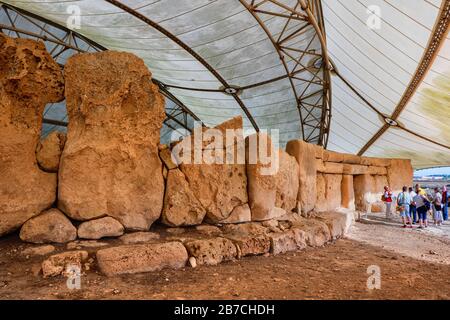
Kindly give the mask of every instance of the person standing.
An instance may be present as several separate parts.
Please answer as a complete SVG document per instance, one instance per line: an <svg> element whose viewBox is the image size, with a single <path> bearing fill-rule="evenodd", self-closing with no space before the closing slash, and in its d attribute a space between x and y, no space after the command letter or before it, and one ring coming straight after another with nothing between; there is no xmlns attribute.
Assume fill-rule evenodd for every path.
<svg viewBox="0 0 450 320"><path fill-rule="evenodd" d="M397 203L400 208L400 215L402 219L403 224L403 228L406 228L408 223L410 226L411 229L412 227L412 222L410 214L410 209L411 199L410 194L408 191L408 187L404 186L401 193L399 194L397 199Z"/></svg>
<svg viewBox="0 0 450 320"><path fill-rule="evenodd" d="M412 223L414 224L418 223L417 214L417 210L416 205L413 199L416 195L416 193L411 186L410 188L409 186L409 193L411 201L410 206L410 216L412 219Z"/></svg>
<svg viewBox="0 0 450 320"><path fill-rule="evenodd" d="M384 189L384 193L382 197L383 202L385 203L386 209L386 217L388 220L391 216L392 205L393 199L392 201L393 195L389 187L390 186L385 186Z"/></svg>
<svg viewBox="0 0 450 320"><path fill-rule="evenodd" d="M415 203L419 220L419 228L421 228L428 227L427 214L428 209L427 208L425 204L425 199L426 201L425 195L424 195L420 193L420 189L416 184L416 189L415 191L416 195L413 199L414 203Z"/></svg>
<svg viewBox="0 0 450 320"><path fill-rule="evenodd" d="M440 193L438 188L435 188L434 191L435 193L433 197L432 204L434 207L434 212L433 210L434 216L434 225L437 226L441 226L442 224L443 217L442 214L442 194Z"/></svg>
<svg viewBox="0 0 450 320"><path fill-rule="evenodd" d="M449 196L446 185L445 187L444 185L442 194L443 204L443 220L446 221L448 220L448 214Z"/></svg>

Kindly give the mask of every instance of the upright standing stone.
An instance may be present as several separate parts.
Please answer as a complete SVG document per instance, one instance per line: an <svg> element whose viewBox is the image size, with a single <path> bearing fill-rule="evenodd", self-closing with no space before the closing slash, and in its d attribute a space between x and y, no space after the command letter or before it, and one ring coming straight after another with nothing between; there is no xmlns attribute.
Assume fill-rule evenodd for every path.
<svg viewBox="0 0 450 320"><path fill-rule="evenodd" d="M277 180L277 172L271 172L270 168L274 166L275 170L278 165L267 159L272 158L272 153L276 152L268 135L261 133L257 133L246 138L246 169L248 181L248 191L249 203L253 221L262 221L274 218L277 189L276 190ZM267 149L261 152L260 148Z"/></svg>
<svg viewBox="0 0 450 320"><path fill-rule="evenodd" d="M299 186L299 181L298 177L299 173L299 167L296 159L284 151L280 149L279 152L279 168L278 172L276 176L276 206L283 209L288 212L298 209L297 204L297 198Z"/></svg>
<svg viewBox="0 0 450 320"><path fill-rule="evenodd" d="M12 39L0 33L0 236L9 233L20 227L24 222L50 207L55 200L56 194L56 174L51 174L41 171L37 164L36 157L36 148L40 138L44 107L48 103L61 101L64 97L64 80L60 68L47 51L43 43L26 39Z"/></svg>
<svg viewBox="0 0 450 320"><path fill-rule="evenodd" d="M353 176L351 175L343 175L342 179L341 190L341 207L346 208L351 210L355 210L355 198L353 180Z"/></svg>
<svg viewBox="0 0 450 320"><path fill-rule="evenodd" d="M286 151L291 155L295 157L299 165L299 190L297 199L300 203L302 213L306 214L314 209L317 195L316 194L316 177L317 165L315 160L317 147L300 140L292 140L294 141L289 141L286 147Z"/></svg>
<svg viewBox="0 0 450 320"><path fill-rule="evenodd" d="M388 168L388 183L392 191L396 194L401 193L403 185L408 187L413 185L413 170L412 165L410 160L400 159L391 159L390 164Z"/></svg>
<svg viewBox="0 0 450 320"><path fill-rule="evenodd" d="M158 91L158 87L151 82L151 74L141 59L130 53L108 51L92 54L80 54L70 58L65 67L67 108L69 117L67 141L61 160L59 175L59 192L58 207L72 218L81 221L98 218L106 215L115 218L128 230L147 230L160 216L163 204L164 186L161 161L158 154L158 146L160 139L160 131L164 117L164 99Z"/></svg>

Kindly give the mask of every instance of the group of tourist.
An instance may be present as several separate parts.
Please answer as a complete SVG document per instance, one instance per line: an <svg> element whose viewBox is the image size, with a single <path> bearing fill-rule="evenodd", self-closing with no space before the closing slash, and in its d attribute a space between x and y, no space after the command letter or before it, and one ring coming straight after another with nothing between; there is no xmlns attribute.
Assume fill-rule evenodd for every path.
<svg viewBox="0 0 450 320"><path fill-rule="evenodd" d="M413 228L413 225L418 223L420 228L428 228L428 217L429 213L433 217L434 225L437 226L441 226L443 222L448 220L448 213L450 202L450 196L445 185L441 190L436 187L433 194L428 193L417 184L416 183L415 188L404 186L402 191L395 197L389 186L385 186L382 198L386 206L386 218L390 218L392 214L393 203L396 209L400 214L404 228L408 227Z"/></svg>

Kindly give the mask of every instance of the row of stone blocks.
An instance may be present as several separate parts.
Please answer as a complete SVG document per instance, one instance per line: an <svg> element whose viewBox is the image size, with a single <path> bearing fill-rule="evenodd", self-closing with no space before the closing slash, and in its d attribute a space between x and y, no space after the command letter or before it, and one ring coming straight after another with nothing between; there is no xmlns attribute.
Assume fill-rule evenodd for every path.
<svg viewBox="0 0 450 320"><path fill-rule="evenodd" d="M131 54L111 51L73 56L68 60L63 72L46 51L43 43L30 40L9 38L0 34L0 173L0 236L18 229L25 223L21 231L23 240L38 242L59 242L59 235L97 238L128 231L147 231L157 219L169 226L192 226L206 222L216 224L238 223L269 220L293 212L308 214L315 211L333 210L342 205L340 190L354 190L343 184L337 188L339 177L351 176L353 182L378 176L385 178L389 184L399 185L413 176L410 162L403 160L385 160L337 154L299 140L289 142L285 151L274 149L269 137L261 134L253 135L257 138L269 140L268 155L279 153L279 169L276 174L264 175L260 171L267 166L260 161L228 164L199 164L175 163L170 155L173 147L159 145L161 128L164 118L164 100L158 89L151 81L151 74L142 60ZM59 133L52 134L39 144L44 106L48 103L61 101L65 96L69 121L67 137ZM242 118L237 117L214 128L219 131L243 129ZM203 152L210 147L207 140L199 149ZM195 136L184 138L180 144L189 143ZM244 146L247 152L251 139L247 136ZM365 190L374 187L363 180ZM81 223L76 232L73 224Z"/></svg>
<svg viewBox="0 0 450 320"><path fill-rule="evenodd" d="M193 234L162 239L145 240L141 243L114 246L89 253L83 250L65 252L53 255L44 260L41 268L44 277L56 276L64 273L75 266L82 270L90 255L96 259L97 268L104 274L109 276L157 271L165 268L178 269L183 268L189 264L193 267L200 265L213 265L250 256L277 254L302 250L308 246L313 247L320 247L331 241L342 237L348 232L353 220L353 213L349 211L343 212L328 212L320 214L313 218L307 219L292 215L290 220L271 220L261 223L255 222L225 226L221 228L213 227L198 229L202 231L208 231L206 236ZM91 258L91 262L86 269L90 269L95 259Z"/></svg>

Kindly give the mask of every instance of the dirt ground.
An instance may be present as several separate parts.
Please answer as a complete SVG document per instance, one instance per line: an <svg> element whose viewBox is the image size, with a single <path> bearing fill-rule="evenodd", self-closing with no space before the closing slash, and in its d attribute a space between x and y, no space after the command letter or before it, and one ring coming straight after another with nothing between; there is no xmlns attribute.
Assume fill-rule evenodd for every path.
<svg viewBox="0 0 450 320"><path fill-rule="evenodd" d="M410 247L395 251L390 250L399 243L414 241L408 238L408 231L411 235L415 230L402 230L396 226L356 223L351 237L358 240L343 239L319 249L310 248L301 252L266 257L262 256L248 258L215 266L205 266L194 269L188 267L180 271L164 271L152 273L108 278L98 273L94 268L82 277L81 290L72 291L67 289L65 277L45 279L32 273L40 265L42 258L27 258L20 255L20 249L28 246L21 243L16 234L0 240L0 299L201 299L401 299L450 299L450 283L449 246L439 238L429 235L417 242L426 244L418 248L414 258ZM381 271L381 290L367 290L367 268L372 265L379 266ZM366 236L369 232L376 235L379 231L382 236Z"/></svg>

